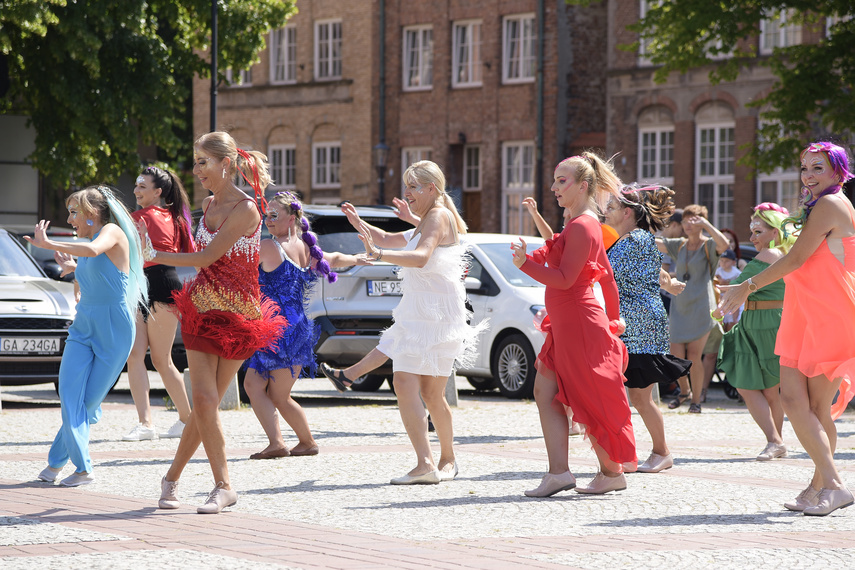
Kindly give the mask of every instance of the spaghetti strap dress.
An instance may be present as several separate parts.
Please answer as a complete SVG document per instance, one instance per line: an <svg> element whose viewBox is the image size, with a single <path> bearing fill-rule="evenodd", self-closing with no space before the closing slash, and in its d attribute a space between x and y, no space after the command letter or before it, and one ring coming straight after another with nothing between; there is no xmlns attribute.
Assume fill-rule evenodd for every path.
<svg viewBox="0 0 855 570"><path fill-rule="evenodd" d="M839 262L824 240L802 266L784 277L786 287L782 317L774 352L779 355L781 365L797 369L808 378L823 375L830 380L842 378L838 396L831 408L832 418L839 418L854 395L853 384L855 377L855 329L855 236L842 238L844 263ZM852 207L849 206L851 220L854 226Z"/></svg>
<svg viewBox="0 0 855 570"><path fill-rule="evenodd" d="M318 279L318 274L309 267L302 268L289 258L280 243L274 240L278 247L282 263L270 272L259 269L259 283L262 294L277 304L280 312L288 321L288 326L273 348L260 349L245 362L244 367L254 369L262 375L269 377L270 371L288 368L294 375L294 367L301 367L300 376L313 378L317 369L314 348L320 336L320 324L307 317L305 310L308 296Z"/></svg>
<svg viewBox="0 0 855 570"><path fill-rule="evenodd" d="M406 372L420 375L446 377L450 375L456 364L458 368L471 366L477 354L478 335L487 327L486 321L475 325L466 324L473 314L465 308L464 276L469 257L465 246L459 241L453 217L447 209L454 232L455 243L437 246L424 267L404 267L400 269L402 297L398 305L393 311L393 325L382 332L377 349L392 360L393 372ZM417 246L422 234L408 233L408 242L403 251L413 251Z"/></svg>
<svg viewBox="0 0 855 570"><path fill-rule="evenodd" d="M772 309L744 310L733 328L724 334L718 355L717 367L725 373L728 383L737 388L755 390L761 390L773 387L780 383L780 367L779 358L775 353L776 340L781 322L782 308ZM749 295L747 301L779 301L785 299L785 282L781 279ZM731 284L739 284L756 275L767 268L769 264L753 258L745 267L740 275L733 280Z"/></svg>
<svg viewBox="0 0 855 570"><path fill-rule="evenodd" d="M174 294L175 306L180 315L182 334L187 349L213 354L229 360L244 360L260 349L273 347L287 325L287 320L280 315L274 302L262 296L258 280L259 253L261 226L261 221L252 236L241 236L227 252L208 267L201 268L195 278ZM209 245L220 229L210 231L206 222L207 207L197 229L196 243L200 251Z"/></svg>
<svg viewBox="0 0 855 570"><path fill-rule="evenodd" d="M572 219L559 236L528 256L521 270L546 286L545 301L551 324L547 339L537 360L555 373L558 387L557 400L572 410L573 420L585 426L585 430L606 452L611 460L619 464L636 464L637 458L630 409L624 386L628 354L623 342L614 334L610 321L619 319L619 296L612 269L603 245L603 235L598 220L584 213ZM606 313L595 297L592 285L599 280L606 303Z"/></svg>

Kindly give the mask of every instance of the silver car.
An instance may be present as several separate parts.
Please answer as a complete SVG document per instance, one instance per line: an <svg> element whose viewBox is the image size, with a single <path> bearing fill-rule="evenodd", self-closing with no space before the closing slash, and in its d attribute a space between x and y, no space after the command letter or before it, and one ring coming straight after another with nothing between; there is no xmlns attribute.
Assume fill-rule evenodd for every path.
<svg viewBox="0 0 855 570"><path fill-rule="evenodd" d="M0 385L23 385L58 382L59 367L69 328L73 321L76 310L73 284L49 279L16 238L0 227Z"/></svg>

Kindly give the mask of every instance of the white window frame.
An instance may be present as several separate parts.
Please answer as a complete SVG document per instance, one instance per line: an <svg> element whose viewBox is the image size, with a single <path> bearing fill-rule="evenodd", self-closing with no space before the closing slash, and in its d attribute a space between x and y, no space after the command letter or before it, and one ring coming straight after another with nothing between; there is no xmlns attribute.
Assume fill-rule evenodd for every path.
<svg viewBox="0 0 855 570"><path fill-rule="evenodd" d="M735 122L724 122L700 124L696 125L695 184L695 202L707 206L711 223L718 228L732 228L736 154L735 129ZM702 157L705 149L713 151L706 158L706 162L712 164L712 172L702 172ZM701 197L701 186L712 185L712 194L708 200ZM713 134L712 141L702 145L703 131ZM727 142L723 141L724 135L732 139Z"/></svg>
<svg viewBox="0 0 855 570"><path fill-rule="evenodd" d="M534 191L535 169L536 165L534 141L510 141L502 143L501 151L502 217L502 233L510 233L524 235L534 235L534 222L521 202L526 197L533 197Z"/></svg>
<svg viewBox="0 0 855 570"><path fill-rule="evenodd" d="M296 145L291 144L289 145L271 145L268 150L268 155L270 163L270 172L275 188L285 190L292 190L296 188Z"/></svg>
<svg viewBox="0 0 855 570"><path fill-rule="evenodd" d="M791 24L789 23L793 16L793 11L780 12L775 19L767 18L760 21L759 52L762 55L770 55L777 48L783 48L801 44L802 40L802 30L800 24Z"/></svg>
<svg viewBox="0 0 855 570"><path fill-rule="evenodd" d="M854 16L850 14L845 15L841 15L831 16L826 18L825 35L826 39L830 37L831 33L831 28L837 24L850 20Z"/></svg>
<svg viewBox="0 0 855 570"><path fill-rule="evenodd" d="M757 179L756 196L755 203L760 203L766 201L773 202L785 207L791 212L795 213L798 209L798 205L801 189L800 172L793 168L785 169L778 167L770 174L758 173ZM773 196L763 192L763 185L774 185Z"/></svg>
<svg viewBox="0 0 855 570"><path fill-rule="evenodd" d="M432 89L433 37L433 25L416 25L403 28L402 78L404 91L420 91ZM415 58L415 62L411 61L411 56Z"/></svg>
<svg viewBox="0 0 855 570"><path fill-rule="evenodd" d="M432 160L432 147L421 146L423 147L405 147L401 148L401 173L403 174L410 165L421 160ZM402 194L402 197L405 186L402 180Z"/></svg>
<svg viewBox="0 0 855 570"><path fill-rule="evenodd" d="M340 171L341 167L341 141L332 142L314 143L312 146L312 187L316 189L341 189L341 183ZM323 161L319 160L320 154L323 154ZM337 162L333 158L338 158Z"/></svg>
<svg viewBox="0 0 855 570"><path fill-rule="evenodd" d="M502 84L510 84L534 82L536 73L536 42L535 13L530 13L507 16L503 17L502 31L503 35L502 44ZM514 39L509 36L512 23L516 25L520 34L519 38ZM512 49L512 42L517 42L517 50ZM515 65L518 71L512 74ZM513 50L517 52L515 56L511 54Z"/></svg>
<svg viewBox="0 0 855 570"><path fill-rule="evenodd" d="M290 24L270 32L270 83L276 85L297 83L296 68L296 52L297 30L295 24Z"/></svg>
<svg viewBox="0 0 855 570"><path fill-rule="evenodd" d="M463 191L478 191L482 189L483 180L482 155L482 149L480 145L465 145L463 151ZM470 183L470 174L477 179L475 183Z"/></svg>
<svg viewBox="0 0 855 570"><path fill-rule="evenodd" d="M316 81L329 81L342 79L342 19L336 19L315 21L314 29L314 77ZM321 39L322 28L326 30L326 38Z"/></svg>
<svg viewBox="0 0 855 570"><path fill-rule="evenodd" d="M226 81L229 83L229 87L248 87L252 86L252 72L251 68L240 71L237 80L234 79L234 72L232 68L228 68L225 72Z"/></svg>
<svg viewBox="0 0 855 570"><path fill-rule="evenodd" d="M638 158L637 179L641 184L658 183L669 187L673 187L674 177L674 145L675 129L673 125L650 127L639 129L638 144ZM645 144L645 139L651 137L654 141L652 146ZM645 166L652 167L653 173L645 172ZM652 151L652 156L645 154ZM670 134L670 141L666 140Z"/></svg>
<svg viewBox="0 0 855 570"><path fill-rule="evenodd" d="M482 60L481 56L482 36L482 20L464 20L454 22L452 28L452 88L471 87L482 86ZM466 79L460 80L462 74Z"/></svg>
<svg viewBox="0 0 855 570"><path fill-rule="evenodd" d="M639 40L639 45L637 57L637 65L640 67L653 66L652 62L647 58L647 51L649 42L648 38L644 38L639 35L638 42ZM649 9L649 0L639 0L639 21L645 17Z"/></svg>

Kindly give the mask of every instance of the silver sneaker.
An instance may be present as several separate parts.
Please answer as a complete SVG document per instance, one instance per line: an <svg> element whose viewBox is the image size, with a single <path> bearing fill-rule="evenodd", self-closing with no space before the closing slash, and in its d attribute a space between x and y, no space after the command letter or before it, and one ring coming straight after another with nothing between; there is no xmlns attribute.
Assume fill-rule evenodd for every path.
<svg viewBox="0 0 855 570"><path fill-rule="evenodd" d="M154 427L147 427L142 424L138 424L127 434L122 439L125 441L131 441L154 440L159 439Z"/></svg>
<svg viewBox="0 0 855 570"><path fill-rule="evenodd" d="M204 505L197 508L197 513L204 514L214 514L219 513L222 509L236 504L237 500L237 493L233 490L228 490L224 489L224 482L218 482L215 487L209 495Z"/></svg>
<svg viewBox="0 0 855 570"><path fill-rule="evenodd" d="M158 505L159 509L176 509L181 505L176 496L176 492L178 481L167 481L164 475L161 482L161 496Z"/></svg>
<svg viewBox="0 0 855 570"><path fill-rule="evenodd" d="M160 438L181 438L182 434L185 427L185 423L178 419L170 428L167 432L160 434Z"/></svg>

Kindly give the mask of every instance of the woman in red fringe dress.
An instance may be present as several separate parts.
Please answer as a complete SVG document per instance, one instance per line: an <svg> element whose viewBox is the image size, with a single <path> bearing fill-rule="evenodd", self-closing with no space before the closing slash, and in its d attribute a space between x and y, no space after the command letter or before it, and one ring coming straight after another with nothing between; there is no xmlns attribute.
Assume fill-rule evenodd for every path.
<svg viewBox="0 0 855 570"><path fill-rule="evenodd" d="M197 253L170 253L154 251L146 234L145 258L166 265L199 267L198 275L174 295L188 357L193 405L191 416L184 430L172 465L163 479L159 508L174 509L180 507L175 492L180 475L200 444L203 443L216 483L205 504L196 510L200 513L218 513L222 508L236 504L238 494L231 488L226 460L224 436L218 413L219 402L244 360L260 349L273 346L288 322L277 313L275 304L261 295L258 279L259 251L262 217L257 203L236 187L234 182L237 172L248 181L263 204L263 190L270 183L265 154L239 149L231 136L224 132L213 132L199 137L194 146L194 172L203 187L214 194L203 201L204 213L197 230Z"/></svg>
<svg viewBox="0 0 855 570"><path fill-rule="evenodd" d="M626 348L618 337L624 327L619 315L619 297L611 266L606 255L597 208L620 189L620 182L610 166L596 155L587 152L564 160L555 169L552 189L560 206L567 209L570 218L561 234L527 257L525 241L512 245L515 266L546 286L546 305L552 327L538 359L534 393L540 416L550 468L538 488L524 492L530 497L545 497L576 487L576 479L569 470L568 457L569 414L580 424L591 441L599 463L599 471L587 487L575 489L579 493L599 494L626 489L624 469L634 471L637 461L631 414L624 387L624 372L628 359ZM606 304L606 313L594 296L592 285L599 280Z"/></svg>

